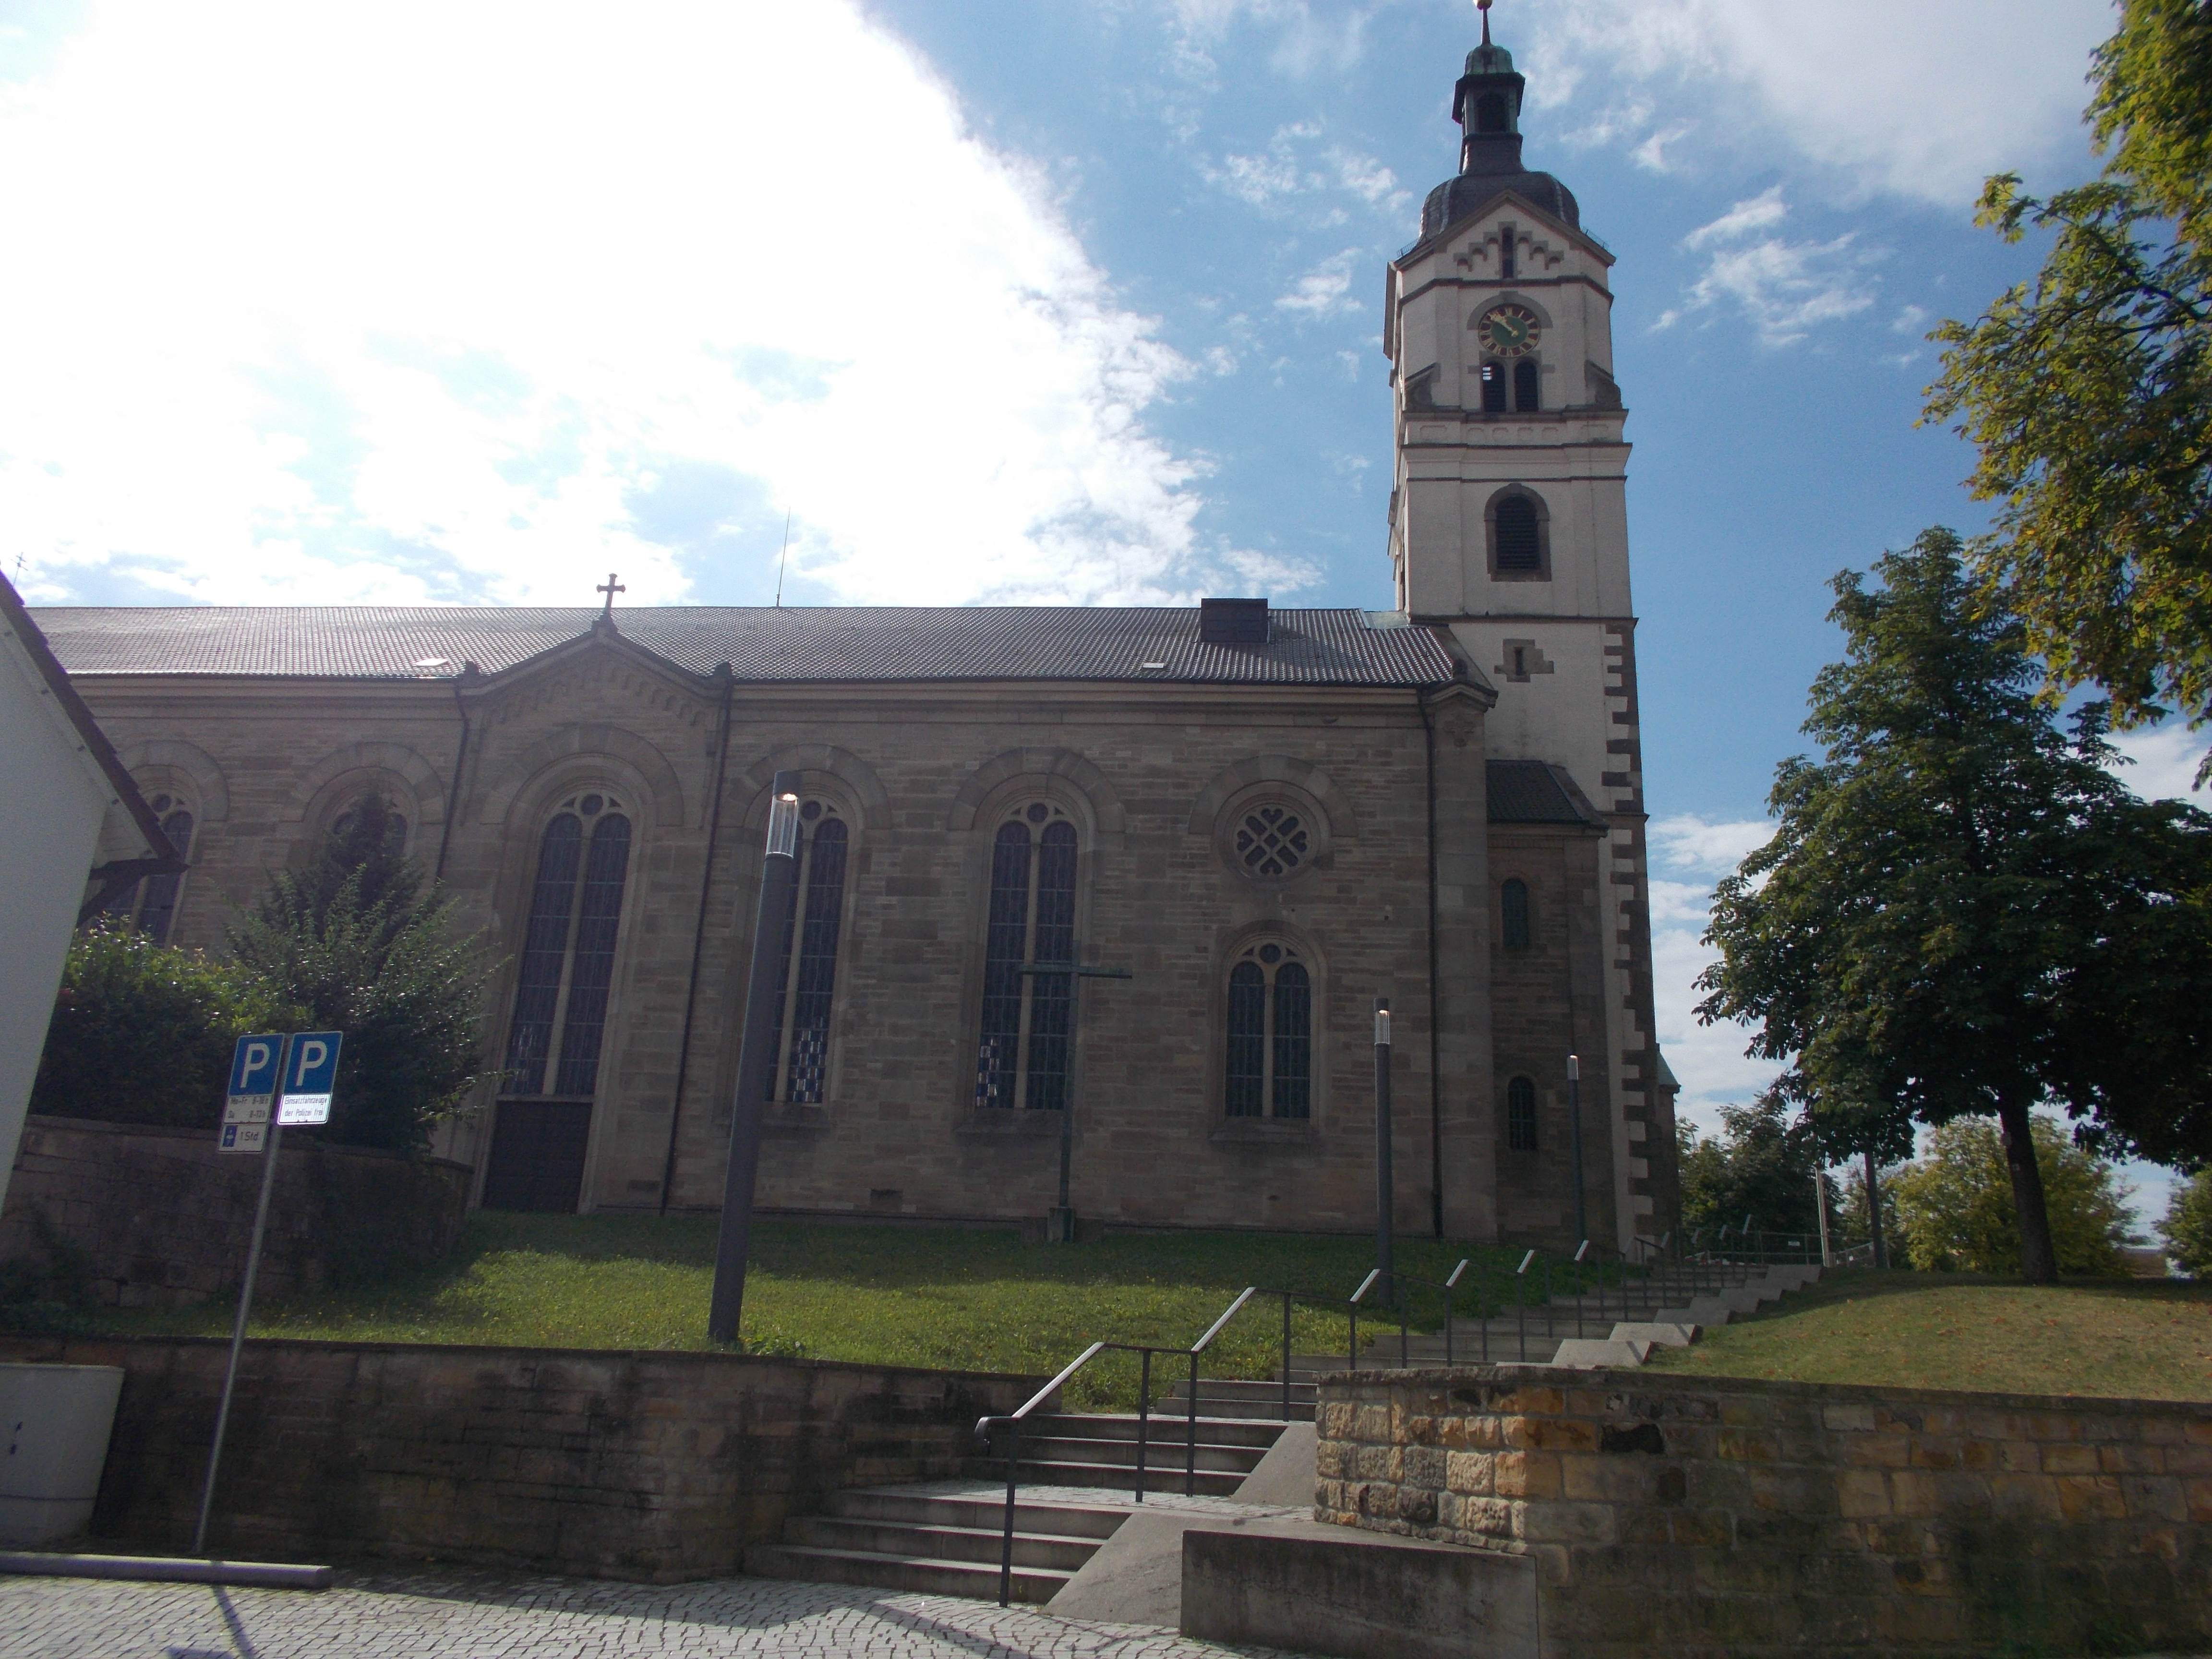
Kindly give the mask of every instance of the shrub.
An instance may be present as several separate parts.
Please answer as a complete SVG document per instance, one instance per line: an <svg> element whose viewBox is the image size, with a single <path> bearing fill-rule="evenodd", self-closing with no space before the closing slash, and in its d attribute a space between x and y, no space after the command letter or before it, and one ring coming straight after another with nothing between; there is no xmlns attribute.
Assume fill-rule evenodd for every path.
<svg viewBox="0 0 2212 1659"><path fill-rule="evenodd" d="M2015 1274L2021 1267L2020 1237L2008 1165L1997 1126L1989 1118L1960 1118L1932 1131L1928 1158L1905 1167L1893 1183L1905 1255L1919 1269ZM2031 1119L2035 1152L2043 1179L2052 1240L2060 1273L2088 1276L2124 1276L2129 1271L2120 1250L2135 1241L2123 1206L2127 1191L2118 1183L2111 1165L2075 1146L2056 1119L2039 1114Z"/></svg>
<svg viewBox="0 0 2212 1659"><path fill-rule="evenodd" d="M2173 1190L2166 1215L2158 1225L2173 1262L2194 1279L2212 1274L2212 1169L2208 1169Z"/></svg>
<svg viewBox="0 0 2212 1659"><path fill-rule="evenodd" d="M131 930L82 933L72 941L30 1102L31 1112L151 1126L215 1128L220 1124L233 1046L239 1035L290 1030L299 1015L260 976L191 951L155 945Z"/></svg>
<svg viewBox="0 0 2212 1659"><path fill-rule="evenodd" d="M1697 1233L1723 1225L1740 1229L1749 1214L1757 1230L1810 1237L1818 1234L1818 1202L1813 1183L1820 1160L1809 1127L1790 1122L1785 1102L1771 1090L1749 1105L1722 1107L1723 1135L1699 1139L1687 1125L1682 1127L1680 1163L1683 1226Z"/></svg>
<svg viewBox="0 0 2212 1659"><path fill-rule="evenodd" d="M303 1009L308 1026L344 1033L331 1124L319 1134L331 1142L417 1154L427 1149L434 1123L456 1111L478 1078L483 965L476 936L455 936L447 897L434 888L425 893L420 870L399 854L390 805L374 793L356 802L307 872L278 872L261 903L228 935L240 967Z"/></svg>

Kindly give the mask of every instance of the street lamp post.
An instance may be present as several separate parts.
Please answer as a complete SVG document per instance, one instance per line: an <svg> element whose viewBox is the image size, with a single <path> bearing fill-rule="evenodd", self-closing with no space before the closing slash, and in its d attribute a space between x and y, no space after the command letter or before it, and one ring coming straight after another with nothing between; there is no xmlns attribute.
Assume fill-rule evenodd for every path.
<svg viewBox="0 0 2212 1659"><path fill-rule="evenodd" d="M1394 1253L1395 1236L1393 1147L1393 1117L1391 1097L1391 1035L1389 999L1378 996L1375 1002L1374 1061L1376 1146L1376 1159L1377 1219L1376 1267L1382 1278L1384 1291L1395 1302Z"/></svg>
<svg viewBox="0 0 2212 1659"><path fill-rule="evenodd" d="M1046 1231L1048 1243L1075 1243L1075 1224L1071 1200L1073 1124L1075 1096L1073 1049L1079 1026L1077 1017L1080 980L1086 978L1132 979L1131 969L1085 966L1071 962L1024 964L1018 972L1027 977L1057 976L1069 979L1069 1063L1067 1088L1062 1103L1059 1157L1058 1202L1048 1218Z"/></svg>
<svg viewBox="0 0 2212 1659"><path fill-rule="evenodd" d="M1573 1186L1575 1231L1577 1241L1588 1238L1587 1211L1583 1168L1582 1119L1579 1104L1579 1059L1571 1053L1567 1059L1567 1073L1570 1098L1569 1133Z"/></svg>
<svg viewBox="0 0 2212 1659"><path fill-rule="evenodd" d="M764 1098L774 1068L784 929L796 878L800 772L781 770L774 775L758 910L757 916L709 1318L709 1339L721 1343L737 1340L740 1324L758 1166Z"/></svg>

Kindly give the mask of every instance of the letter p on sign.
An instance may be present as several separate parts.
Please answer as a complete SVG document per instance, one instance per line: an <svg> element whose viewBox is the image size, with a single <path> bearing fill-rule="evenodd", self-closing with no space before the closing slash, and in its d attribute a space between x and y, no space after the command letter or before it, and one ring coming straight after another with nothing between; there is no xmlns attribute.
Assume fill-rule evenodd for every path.
<svg viewBox="0 0 2212 1659"><path fill-rule="evenodd" d="M318 1125L328 1122L342 1036L336 1031L293 1035L289 1073L278 1107L278 1122L283 1125Z"/></svg>

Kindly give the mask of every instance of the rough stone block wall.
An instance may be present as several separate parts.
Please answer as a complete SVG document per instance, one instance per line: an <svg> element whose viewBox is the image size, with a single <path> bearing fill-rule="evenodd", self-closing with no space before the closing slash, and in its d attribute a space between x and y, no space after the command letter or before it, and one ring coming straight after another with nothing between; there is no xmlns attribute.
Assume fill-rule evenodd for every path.
<svg viewBox="0 0 2212 1659"><path fill-rule="evenodd" d="M0 1217L0 1261L23 1260L54 1266L57 1243L89 1265L90 1292L109 1306L176 1306L200 1302L234 1288L243 1273L263 1170L261 1158L219 1152L213 1130L169 1130L57 1117L28 1117ZM392 1153L319 1146L295 1132L282 1148L257 1291L282 1296L319 1288L330 1280L334 1257L392 1268L434 1261L453 1247L465 1216L469 1170L439 1159L413 1164Z"/></svg>
<svg viewBox="0 0 2212 1659"><path fill-rule="evenodd" d="M817 1507L839 1488L957 1474L978 1417L1014 1410L1042 1379L709 1354L254 1340L245 1347L210 1540L218 1553L274 1559L424 1559L649 1582L678 1582L738 1572L745 1543L775 1538L789 1513ZM127 1372L92 1528L94 1536L179 1552L190 1543L228 1344L215 1339L142 1339L121 1341L0 1342L4 1358L122 1364Z"/></svg>
<svg viewBox="0 0 2212 1659"><path fill-rule="evenodd" d="M1544 1653L1556 1659L1602 1659L1662 1650L1674 1656L2203 1651L2212 1638L2212 1404L1966 1394L1501 1367L1346 1375L1321 1387L1317 1519L1536 1558Z"/></svg>

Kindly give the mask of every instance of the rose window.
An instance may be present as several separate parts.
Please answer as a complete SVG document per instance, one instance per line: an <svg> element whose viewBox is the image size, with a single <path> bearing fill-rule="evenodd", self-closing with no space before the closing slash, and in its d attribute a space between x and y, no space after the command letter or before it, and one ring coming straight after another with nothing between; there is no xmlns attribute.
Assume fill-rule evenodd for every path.
<svg viewBox="0 0 2212 1659"><path fill-rule="evenodd" d="M1283 876L1298 868L1309 854L1310 842L1309 830L1296 811L1277 804L1250 808L1243 816L1236 833L1235 851L1245 872L1255 876Z"/></svg>

